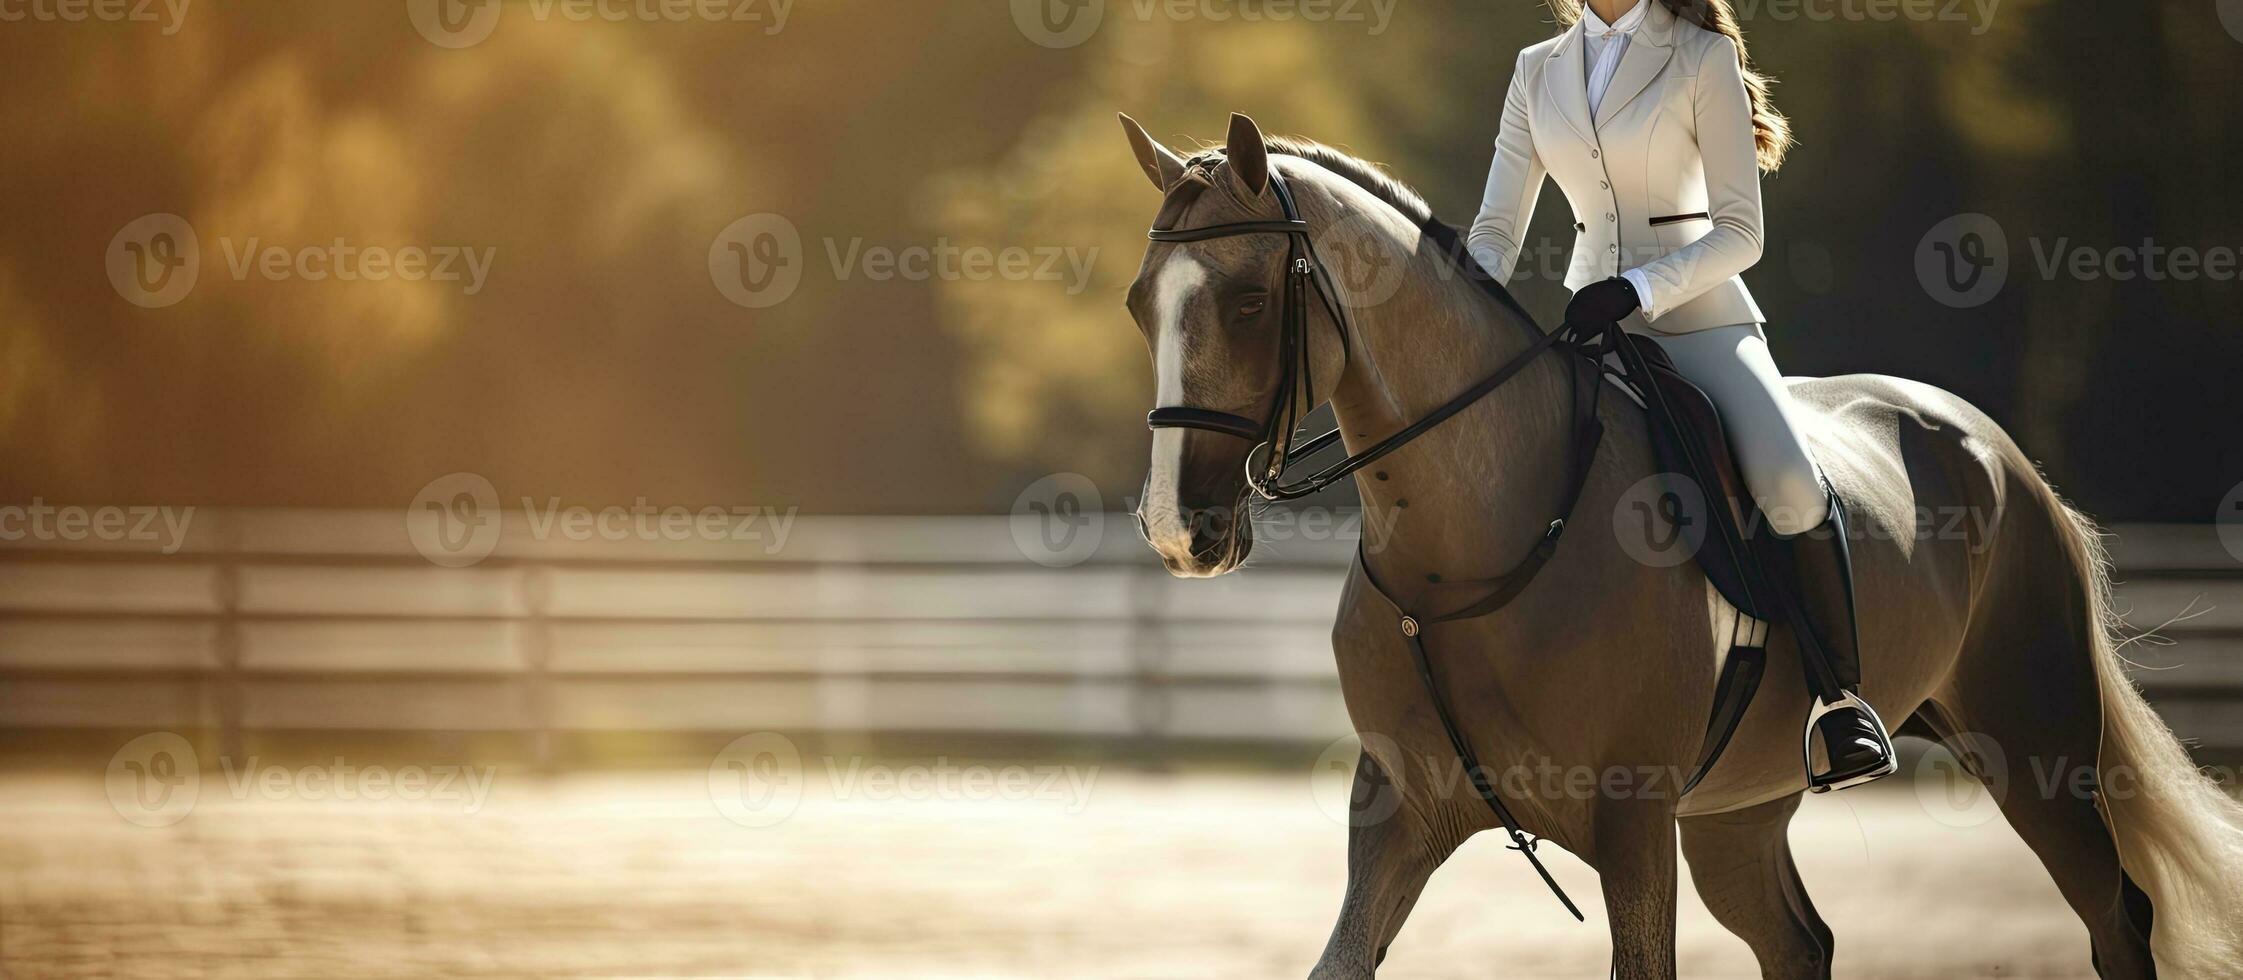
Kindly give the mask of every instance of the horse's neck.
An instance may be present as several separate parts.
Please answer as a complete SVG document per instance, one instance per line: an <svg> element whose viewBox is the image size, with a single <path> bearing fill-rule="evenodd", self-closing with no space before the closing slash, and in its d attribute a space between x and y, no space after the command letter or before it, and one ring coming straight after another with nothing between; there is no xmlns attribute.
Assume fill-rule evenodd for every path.
<svg viewBox="0 0 2243 980"><path fill-rule="evenodd" d="M1364 550L1383 580L1398 575L1460 581L1502 574L1525 555L1562 502L1568 464L1569 386L1560 357L1545 355L1479 402L1355 476L1364 506ZM1333 392L1334 413L1352 453L1424 416L1524 352L1533 341L1532 327L1523 329L1425 242L1412 242L1407 253L1389 258L1410 263L1404 286L1393 299L1354 310L1348 369ZM1391 582L1395 587L1416 590L1415 583Z"/></svg>

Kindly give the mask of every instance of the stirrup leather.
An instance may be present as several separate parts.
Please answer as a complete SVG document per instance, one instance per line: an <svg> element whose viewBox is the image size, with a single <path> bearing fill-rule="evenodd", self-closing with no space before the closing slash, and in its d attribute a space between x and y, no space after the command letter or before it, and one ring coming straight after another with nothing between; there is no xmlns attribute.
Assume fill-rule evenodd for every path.
<svg viewBox="0 0 2243 980"><path fill-rule="evenodd" d="M1894 774L1898 769L1896 754L1893 750L1889 730L1873 707L1853 692L1845 691L1837 702L1826 702L1817 697L1807 719L1803 737L1803 764L1808 774L1809 791L1819 794L1858 786ZM1819 722L1823 717L1847 707L1857 708L1874 725L1886 748L1885 764L1876 770L1843 779L1834 779L1829 771L1815 772L1812 756Z"/></svg>

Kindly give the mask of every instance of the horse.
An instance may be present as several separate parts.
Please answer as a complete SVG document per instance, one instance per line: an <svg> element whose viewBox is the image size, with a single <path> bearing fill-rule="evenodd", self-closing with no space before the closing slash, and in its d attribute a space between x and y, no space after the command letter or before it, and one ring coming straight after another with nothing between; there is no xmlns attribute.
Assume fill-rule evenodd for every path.
<svg viewBox="0 0 2243 980"><path fill-rule="evenodd" d="M1162 194L1155 232L1125 301L1152 354L1157 388L1150 467L1135 518L1170 573L1192 579L1228 574L1250 557L1249 493L1275 496L1302 410L1330 405L1363 507L1375 511L1344 589L1331 636L1345 707L1363 746L1355 771L1345 896L1312 978L1371 978L1432 872L1471 835L1500 825L1525 849L1551 841L1593 867L1604 895L1616 977L1674 977L1679 831L1681 856L1713 916L1750 946L1767 977L1829 977L1835 945L1796 871L1785 832L1807 786L1798 732L1811 703L1788 625L1745 623L1695 563L1646 560L1628 539L1628 517L1657 472L1643 411L1623 397L1582 404L1569 359L1501 289L1459 274L1452 228L1381 168L1311 140L1265 136L1251 119L1235 114L1224 144L1181 156L1121 116L1136 162ZM2062 499L2001 426L1960 398L1928 385L1880 375L1789 380L1810 419L1812 447L1852 518L1865 696L1910 734L1947 744L1991 793L2087 930L2102 977L2229 976L2243 960L2243 809L2202 775L2123 672L2100 532ZM1719 759L1687 793L1671 781L1612 775L1687 772L1704 745L1721 662L1741 626L1766 630L1767 679ZM1539 570L1493 614L1439 622L1398 613L1451 608L1539 555ZM1569 460L1583 410L1605 430L1590 459ZM2081 770L2047 789L2049 766ZM1482 773L1460 781L1457 769L1475 755Z"/></svg>

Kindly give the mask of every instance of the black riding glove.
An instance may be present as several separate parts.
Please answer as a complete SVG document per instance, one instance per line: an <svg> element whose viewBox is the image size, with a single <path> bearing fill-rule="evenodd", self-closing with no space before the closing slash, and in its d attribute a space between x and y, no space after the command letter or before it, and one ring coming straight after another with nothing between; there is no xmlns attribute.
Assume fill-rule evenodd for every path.
<svg viewBox="0 0 2243 980"><path fill-rule="evenodd" d="M1566 310L1565 322L1590 327L1597 327L1616 322L1639 309L1640 299L1632 284L1623 277L1616 276L1585 286L1575 293Z"/></svg>

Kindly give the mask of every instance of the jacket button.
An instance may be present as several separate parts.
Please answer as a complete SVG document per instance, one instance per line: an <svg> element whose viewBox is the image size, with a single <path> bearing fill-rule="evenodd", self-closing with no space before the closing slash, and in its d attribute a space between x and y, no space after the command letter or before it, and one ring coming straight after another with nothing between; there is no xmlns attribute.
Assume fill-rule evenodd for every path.
<svg viewBox="0 0 2243 980"><path fill-rule="evenodd" d="M1596 149L1591 149L1591 155L1593 159L1600 157L1600 151Z"/></svg>
<svg viewBox="0 0 2243 980"><path fill-rule="evenodd" d="M1615 253L1617 252L1617 244L1613 244L1608 246L1608 252Z"/></svg>
<svg viewBox="0 0 2243 980"><path fill-rule="evenodd" d="M1610 185L1608 181L1600 181L1600 189L1610 189Z"/></svg>
<svg viewBox="0 0 2243 980"><path fill-rule="evenodd" d="M1577 222L1575 226L1577 232L1585 232L1586 228L1585 223Z"/></svg>
<svg viewBox="0 0 2243 980"><path fill-rule="evenodd" d="M1616 215L1612 213L1608 213L1606 216L1608 221L1616 221Z"/></svg>
<svg viewBox="0 0 2243 980"><path fill-rule="evenodd" d="M1403 616L1400 622L1400 630L1405 637L1417 637L1421 630L1420 625L1413 617Z"/></svg>

